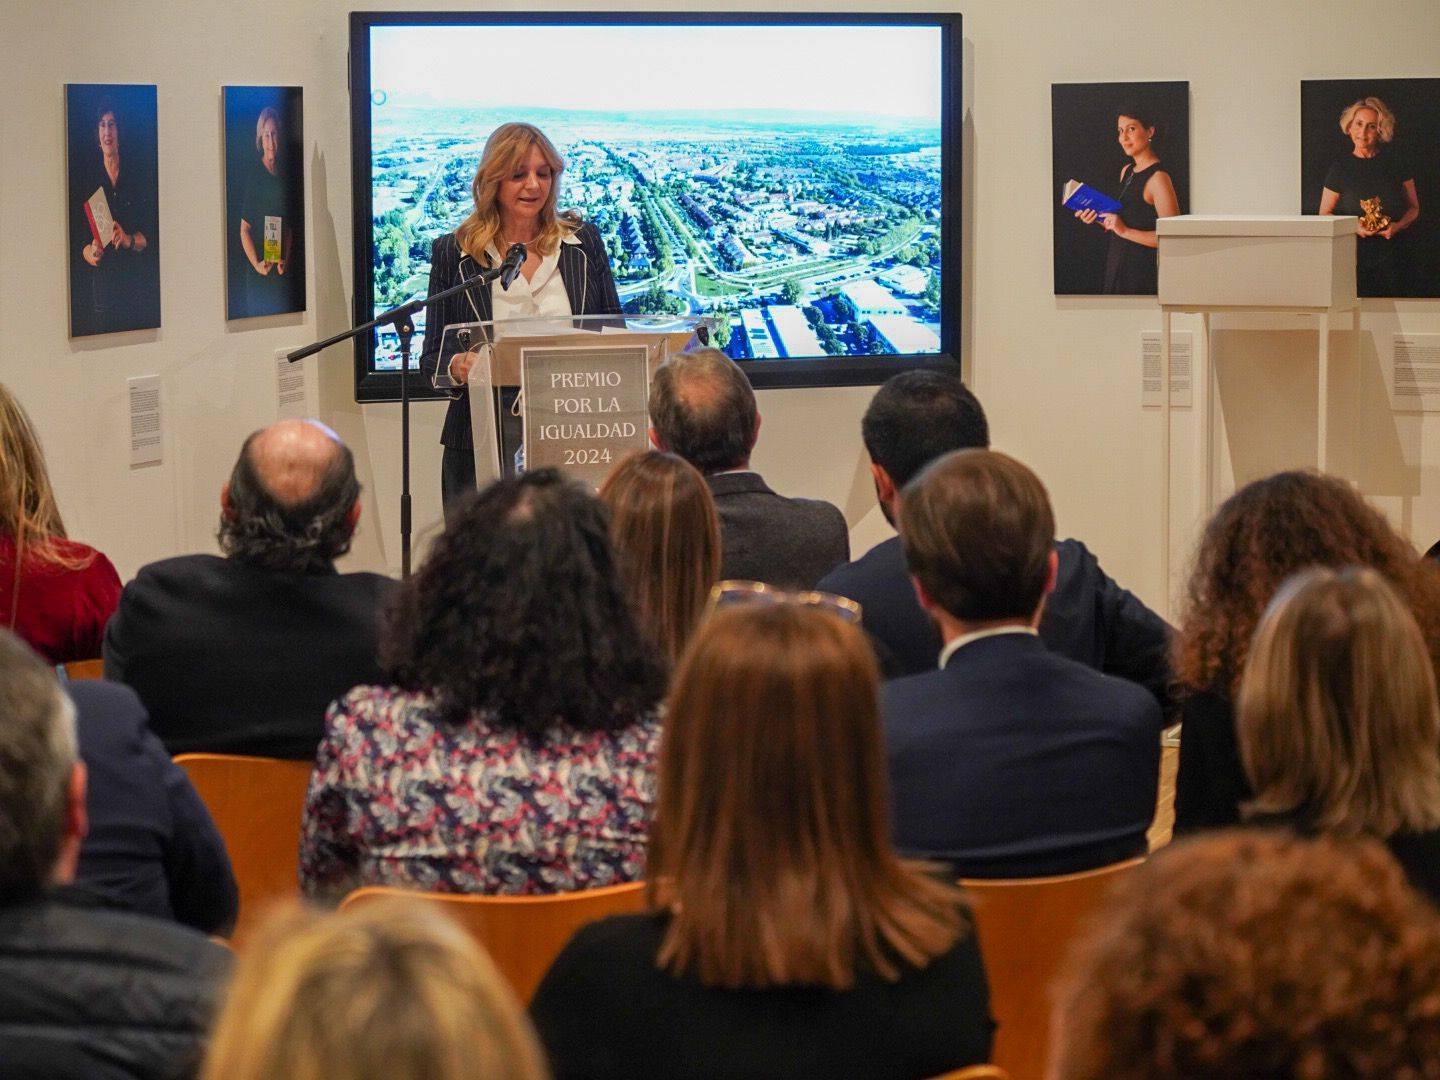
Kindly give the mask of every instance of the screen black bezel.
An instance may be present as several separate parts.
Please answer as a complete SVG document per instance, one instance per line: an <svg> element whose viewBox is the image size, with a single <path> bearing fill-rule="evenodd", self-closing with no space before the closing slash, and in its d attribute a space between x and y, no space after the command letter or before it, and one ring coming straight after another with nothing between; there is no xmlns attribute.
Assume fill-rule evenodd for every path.
<svg viewBox="0 0 1440 1080"><path fill-rule="evenodd" d="M355 326L372 318L370 307L373 294L373 221L370 104L370 29L382 26L413 25L786 25L933 26L941 30L941 219L941 273L945 288L941 301L939 353L738 362L757 389L866 385L878 384L902 369L929 368L960 371L962 242L961 219L962 30L960 13L928 12L878 13L681 12L388 11L350 13L349 89L351 122L352 232L352 316ZM354 381L356 402L398 401L401 373L373 371L374 336L364 334L354 340ZM445 397L412 376L409 389L411 398Z"/></svg>

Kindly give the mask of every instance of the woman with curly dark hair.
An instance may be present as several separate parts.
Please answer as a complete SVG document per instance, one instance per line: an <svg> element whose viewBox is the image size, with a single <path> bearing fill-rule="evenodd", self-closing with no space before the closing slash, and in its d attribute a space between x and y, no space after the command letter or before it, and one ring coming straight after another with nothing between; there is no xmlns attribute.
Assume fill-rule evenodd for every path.
<svg viewBox="0 0 1440 1080"><path fill-rule="evenodd" d="M1375 841L1302 840L1281 832L1229 832L1167 847L1121 882L1072 955L1070 969L1059 987L1053 1080L1210 1080L1214 1078L1440 1078L1440 920L1410 888L1391 857Z"/></svg>
<svg viewBox="0 0 1440 1080"><path fill-rule="evenodd" d="M388 884L446 892L549 893L613 884L642 877L659 728L655 708L664 688L662 666L638 629L619 582L602 507L595 498L551 469L496 483L458 506L397 605L381 655L397 686L356 688L331 706L304 812L300 877L307 893L334 896L362 884Z"/></svg>
<svg viewBox="0 0 1440 1080"><path fill-rule="evenodd" d="M1257 623L1281 584L1294 573L1312 566L1360 566L1374 569L1402 596L1418 623L1433 664L1440 664L1440 574L1346 481L1312 472L1290 471L1253 482L1229 497L1208 524L1197 552L1175 646L1175 676L1186 693L1175 804L1175 832L1238 823L1240 805L1252 795L1239 755L1233 705Z"/></svg>

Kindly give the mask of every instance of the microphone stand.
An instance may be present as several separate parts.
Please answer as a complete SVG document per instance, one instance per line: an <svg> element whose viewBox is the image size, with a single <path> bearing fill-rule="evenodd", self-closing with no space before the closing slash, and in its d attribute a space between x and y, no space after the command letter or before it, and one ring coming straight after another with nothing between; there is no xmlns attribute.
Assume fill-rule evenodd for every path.
<svg viewBox="0 0 1440 1080"><path fill-rule="evenodd" d="M411 545L412 511L410 484L410 421L408 388L411 344L415 329L413 315L427 305L443 300L478 285L487 285L510 268L503 264L498 267L482 270L474 276L456 285L421 299L415 299L387 311L367 322L287 354L287 362L295 362L385 325L392 325L399 337L401 353L401 374L402 488L400 500L400 517L402 577L408 579L411 572ZM443 328L426 328L428 332L443 331Z"/></svg>

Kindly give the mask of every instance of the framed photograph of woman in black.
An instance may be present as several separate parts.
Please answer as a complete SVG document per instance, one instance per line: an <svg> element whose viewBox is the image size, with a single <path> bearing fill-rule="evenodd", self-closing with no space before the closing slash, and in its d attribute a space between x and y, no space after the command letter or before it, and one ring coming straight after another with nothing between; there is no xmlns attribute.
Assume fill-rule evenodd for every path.
<svg viewBox="0 0 1440 1080"><path fill-rule="evenodd" d="M227 319L233 319L304 311L306 306L305 270L303 92L301 87L228 86L223 89L225 138L227 290Z"/></svg>
<svg viewBox="0 0 1440 1080"><path fill-rule="evenodd" d="M159 258L157 91L153 85L66 84L68 256L70 295L70 335L74 337L159 327L161 316Z"/></svg>
<svg viewBox="0 0 1440 1080"><path fill-rule="evenodd" d="M1357 292L1363 297L1440 297L1440 78L1318 80L1301 82L1301 213L1357 216Z"/></svg>
<svg viewBox="0 0 1440 1080"><path fill-rule="evenodd" d="M1155 295L1157 290L1156 219L1187 212L1189 180L1188 81L1052 84L1052 188L1054 291L1057 295Z"/></svg>

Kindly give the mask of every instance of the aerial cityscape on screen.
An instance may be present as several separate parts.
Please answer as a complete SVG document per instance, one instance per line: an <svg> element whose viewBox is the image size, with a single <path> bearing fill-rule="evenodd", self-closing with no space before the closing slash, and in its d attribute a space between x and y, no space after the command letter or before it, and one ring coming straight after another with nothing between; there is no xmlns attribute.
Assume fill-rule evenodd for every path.
<svg viewBox="0 0 1440 1080"><path fill-rule="evenodd" d="M713 75L701 86L666 86L666 109L639 106L633 85L601 91L577 77L576 98L592 106L518 105L468 86L446 86L435 78L434 27L374 30L371 80L374 301L376 313L425 293L431 242L460 223L471 209L470 185L487 135L501 122L524 118L545 130L566 160L559 201L596 225L606 245L625 312L640 314L685 313L720 315L719 345L737 360L939 352L941 166L938 32L931 28L884 29L908 50L867 50L870 69L860 74L847 60L874 27L823 27L840 47L824 50L834 63L809 64L804 80L771 78L773 103L750 84L731 107L721 107ZM525 49L615 54L633 48L667 59L649 66L663 80L667 63L683 63L683 47L703 38L707 55L741 47L760 68L766 52L788 52L793 70L795 41L777 40L795 27L666 28L664 38L687 33L691 41L647 40L644 27L451 27L447 31L493 45L498 36L522 34ZM379 371L399 367L394 337L382 335L374 364ZM555 39L561 34L586 36L586 46ZM802 39L814 51L818 27Z"/></svg>

